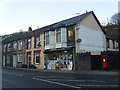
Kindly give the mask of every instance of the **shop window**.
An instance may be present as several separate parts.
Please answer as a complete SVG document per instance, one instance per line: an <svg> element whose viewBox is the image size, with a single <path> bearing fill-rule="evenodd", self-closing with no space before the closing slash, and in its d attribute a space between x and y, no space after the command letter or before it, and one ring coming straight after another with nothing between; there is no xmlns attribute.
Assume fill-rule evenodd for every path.
<svg viewBox="0 0 120 90"><path fill-rule="evenodd" d="M35 64L40 64L40 52L34 52L34 60Z"/></svg>
<svg viewBox="0 0 120 90"><path fill-rule="evenodd" d="M61 42L61 29L60 28L56 30L56 40L57 44L59 42Z"/></svg>

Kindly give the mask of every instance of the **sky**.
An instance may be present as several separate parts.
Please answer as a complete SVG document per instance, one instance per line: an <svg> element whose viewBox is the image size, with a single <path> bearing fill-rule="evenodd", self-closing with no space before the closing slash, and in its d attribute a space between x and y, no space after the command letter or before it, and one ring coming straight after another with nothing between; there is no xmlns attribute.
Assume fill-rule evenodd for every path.
<svg viewBox="0 0 120 90"><path fill-rule="evenodd" d="M25 31L27 31L30 26L34 29L33 30L37 29L39 26L39 28L65 19L78 15L77 13L82 14L86 12L87 9L88 13L90 11L94 11L95 14L102 25L106 24L110 19L112 15L118 12L118 1L120 0L110 0L105 2L105 0L100 0L99 2L94 0L89 0L89 2L85 0L84 0L80 2L75 0L70 1L65 1L61 0L60 2L54 1L54 0L50 2L50 0L49 1L49 3L47 0L43 1L39 1L33 0L35 1L22 0L18 1L12 0L0 0L0 35L10 34L15 32L19 32L20 30Z"/></svg>

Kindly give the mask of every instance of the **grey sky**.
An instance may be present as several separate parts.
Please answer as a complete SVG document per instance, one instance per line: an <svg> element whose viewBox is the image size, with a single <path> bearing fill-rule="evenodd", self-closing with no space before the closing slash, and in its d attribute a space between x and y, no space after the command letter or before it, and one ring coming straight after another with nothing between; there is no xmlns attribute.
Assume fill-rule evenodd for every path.
<svg viewBox="0 0 120 90"><path fill-rule="evenodd" d="M118 9L118 2L18 2L20 3L12 2L5 2L1 4L0 3L1 7L0 5L1 10L0 15L1 13L0 20L0 35L8 34L11 33L15 32L19 32L20 29L23 29L25 32L28 28L28 27L32 25L32 28L35 29L38 27L36 26L42 27L56 22L59 21L75 16L76 13L80 13L81 14L86 12L86 10L89 11L94 11L94 12L99 20L101 24L105 21L106 22L108 17L109 20L110 18L113 14L117 13Z"/></svg>

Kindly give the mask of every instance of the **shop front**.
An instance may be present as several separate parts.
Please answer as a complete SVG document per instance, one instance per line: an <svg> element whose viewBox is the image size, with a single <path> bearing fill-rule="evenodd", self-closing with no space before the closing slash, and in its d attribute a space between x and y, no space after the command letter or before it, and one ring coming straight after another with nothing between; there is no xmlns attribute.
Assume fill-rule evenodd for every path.
<svg viewBox="0 0 120 90"><path fill-rule="evenodd" d="M73 66L73 54L72 49L57 49L53 50L47 50L44 52L46 56L46 69L59 70L72 70Z"/></svg>

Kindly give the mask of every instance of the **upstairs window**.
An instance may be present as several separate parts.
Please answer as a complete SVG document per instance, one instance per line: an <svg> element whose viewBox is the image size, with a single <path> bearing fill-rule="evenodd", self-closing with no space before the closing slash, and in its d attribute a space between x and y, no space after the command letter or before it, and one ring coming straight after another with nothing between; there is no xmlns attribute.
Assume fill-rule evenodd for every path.
<svg viewBox="0 0 120 90"><path fill-rule="evenodd" d="M6 52L6 44L4 44L4 48L3 51Z"/></svg>
<svg viewBox="0 0 120 90"><path fill-rule="evenodd" d="M31 39L28 39L27 42L27 49L31 49Z"/></svg>
<svg viewBox="0 0 120 90"><path fill-rule="evenodd" d="M107 44L107 48L109 48L109 39L107 39L107 43L105 44Z"/></svg>
<svg viewBox="0 0 120 90"><path fill-rule="evenodd" d="M49 44L49 32L45 32L45 43L46 45Z"/></svg>
<svg viewBox="0 0 120 90"><path fill-rule="evenodd" d="M10 45L12 44L8 43L7 50L8 51L10 51Z"/></svg>
<svg viewBox="0 0 120 90"><path fill-rule="evenodd" d="M39 45L40 37L34 37L34 48L38 48L39 47L38 43Z"/></svg>
<svg viewBox="0 0 120 90"><path fill-rule="evenodd" d="M14 41L13 46L14 50L17 50L17 43L15 42Z"/></svg>
<svg viewBox="0 0 120 90"><path fill-rule="evenodd" d="M56 40L57 44L59 42L61 42L61 29L60 28L56 30Z"/></svg>
<svg viewBox="0 0 120 90"><path fill-rule="evenodd" d="M23 41L22 43L21 39L19 42L18 40L18 50L22 50Z"/></svg>

